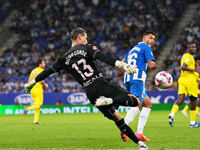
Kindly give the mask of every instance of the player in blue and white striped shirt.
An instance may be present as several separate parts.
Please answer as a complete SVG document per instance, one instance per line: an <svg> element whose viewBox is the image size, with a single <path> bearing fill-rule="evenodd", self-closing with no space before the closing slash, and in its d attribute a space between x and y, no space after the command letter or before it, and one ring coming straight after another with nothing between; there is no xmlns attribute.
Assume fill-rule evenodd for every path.
<svg viewBox="0 0 200 150"><path fill-rule="evenodd" d="M145 83L147 76L146 70L149 69L155 69L157 65L154 61L154 58L151 47L154 45L155 41L155 34L152 32L146 32L143 36L142 42L139 43L130 50L125 56L123 60L123 61L136 67L137 72L136 73L132 75L127 75L129 74L125 73L124 78L124 82L127 89L134 95L140 98L141 102L142 102L144 107L141 111L139 118L138 126L137 130L136 135L140 140L145 141L151 141L143 135L143 130L152 107L152 105L150 99L146 93L145 90ZM125 123L128 124L133 121L136 116L140 111L140 108L136 107L132 107L127 113L126 117L125 118ZM122 139L124 139L125 138L123 134L122 135Z"/></svg>

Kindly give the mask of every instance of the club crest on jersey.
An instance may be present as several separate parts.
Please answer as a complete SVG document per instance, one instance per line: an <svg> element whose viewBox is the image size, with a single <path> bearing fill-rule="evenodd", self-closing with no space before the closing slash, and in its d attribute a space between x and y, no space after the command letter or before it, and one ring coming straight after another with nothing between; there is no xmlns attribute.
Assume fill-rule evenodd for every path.
<svg viewBox="0 0 200 150"><path fill-rule="evenodd" d="M93 46L93 50L96 50L99 49L95 46Z"/></svg>

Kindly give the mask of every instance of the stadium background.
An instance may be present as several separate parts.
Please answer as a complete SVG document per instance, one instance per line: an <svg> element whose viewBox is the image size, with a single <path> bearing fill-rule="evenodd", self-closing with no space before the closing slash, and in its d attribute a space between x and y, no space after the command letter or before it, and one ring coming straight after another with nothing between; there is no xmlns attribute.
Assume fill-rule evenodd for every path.
<svg viewBox="0 0 200 150"><path fill-rule="evenodd" d="M72 28L79 26L85 28L89 35L89 42L98 45L100 49L109 55L114 55L122 60L124 54L134 45L140 41L143 33L150 30L157 34L157 39L153 51L156 61L159 66L157 70L148 72L148 77L146 89L153 103L153 109L145 129L145 135L151 138L151 142L147 143L150 149L160 149L164 150L169 149L200 149L199 140L199 129L190 129L188 126L189 119L177 112L176 125L172 128L169 127L167 117L170 109L173 103L177 98L177 80L180 73L179 68L179 64L181 56L185 51L188 42L196 42L198 47L195 57L200 57L199 45L200 37L200 4L199 0L166 0L162 1L156 0L53 0L18 0L16 1L0 0L0 100L0 130L1 136L0 145L0 149L29 149L51 148L52 150L71 149L128 149L137 148L129 141L125 144L120 141L118 130L114 128L110 121L106 119L98 112L96 108L89 105L86 97L81 86L77 84L69 74L58 73L53 75L45 80L49 84L49 88L45 89L44 98L44 105L41 111L41 123L38 127L32 124L33 111L29 111L29 115L25 117L22 115L2 115L5 114L23 114L24 105L32 104L32 100L30 94L25 93L23 86L27 81L31 70L36 67L36 63L39 58L44 58L48 67L60 55L64 53L71 45L69 34ZM168 71L173 77L174 81L172 87L165 91L158 91L155 86L153 80L156 73L163 70ZM99 62L105 70L107 77L113 80L118 84L123 87L123 75L119 73L116 69ZM124 117L128 108L121 106L119 110ZM137 118L130 126L136 131ZM56 106L55 104L60 99L64 105ZM200 121L199 116L196 121Z"/></svg>
<svg viewBox="0 0 200 150"><path fill-rule="evenodd" d="M26 96L23 86L28 79L31 70L36 67L36 63L39 58L44 58L47 64L47 67L51 65L59 55L63 54L71 45L69 34L72 28L79 26L84 28L88 31L89 37L89 42L98 45L100 49L109 55L114 55L120 59L125 55L132 46L138 43L141 39L142 34L146 31L154 31L157 35L156 43L153 49L154 54L159 67L157 70L149 72L149 76L147 82L146 89L151 95L156 93L150 93L157 90L154 84L154 77L157 72L163 70L167 71L172 75L174 80L173 85L168 91L177 91L177 80L180 73L179 66L181 55L185 52L187 43L192 41L197 43L199 51L200 29L199 30L200 21L200 11L199 2L194 0L169 0L163 1L153 0L149 1L145 0L140 1L122 0L94 0L90 1L84 0L77 0L73 1L67 0L46 0L42 1L38 0L33 1L29 0L19 0L16 2L2 0L0 10L1 33L0 52L1 55L0 62L1 67L0 72L0 101L2 105L11 104L30 104L31 100ZM76 93L83 92L83 88L68 74L61 72L52 76L44 80L49 84L49 88L45 90L45 95L52 93ZM118 84L123 87L123 75L113 68L103 63L99 62L102 67L105 68L106 76L114 81ZM53 101L61 100L65 104L71 104L66 97L60 97ZM18 101L16 97L21 94L22 99ZM44 100L46 104L52 104L52 101ZM196 58L200 57L200 52L197 50ZM172 99L175 100L176 94L174 94ZM81 99L79 96L75 99Z"/></svg>

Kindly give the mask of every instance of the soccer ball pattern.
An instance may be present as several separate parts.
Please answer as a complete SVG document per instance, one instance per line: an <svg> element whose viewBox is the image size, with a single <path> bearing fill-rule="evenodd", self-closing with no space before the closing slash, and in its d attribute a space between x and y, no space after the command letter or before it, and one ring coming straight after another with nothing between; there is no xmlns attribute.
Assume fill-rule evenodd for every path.
<svg viewBox="0 0 200 150"><path fill-rule="evenodd" d="M160 71L162 72L158 72L156 75L154 80L155 82L156 87L160 89L166 89L170 87L171 87L173 80L172 76L170 75L171 74L165 71Z"/></svg>

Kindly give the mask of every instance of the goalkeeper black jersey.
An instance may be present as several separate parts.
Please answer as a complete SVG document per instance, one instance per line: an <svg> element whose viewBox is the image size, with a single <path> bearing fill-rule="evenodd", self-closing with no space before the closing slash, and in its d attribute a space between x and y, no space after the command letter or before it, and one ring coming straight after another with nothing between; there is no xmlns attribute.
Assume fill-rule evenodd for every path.
<svg viewBox="0 0 200 150"><path fill-rule="evenodd" d="M60 56L52 66L52 70L53 69L55 73L63 69L64 69L73 76L76 81L80 83L83 87L87 87L89 86L95 81L100 78L104 78L104 76L103 72L97 64L96 59L103 61L108 64L114 66L115 64L116 59L112 57L106 55L101 52L96 46L90 45L86 45L78 44L71 48L62 56Z"/></svg>

